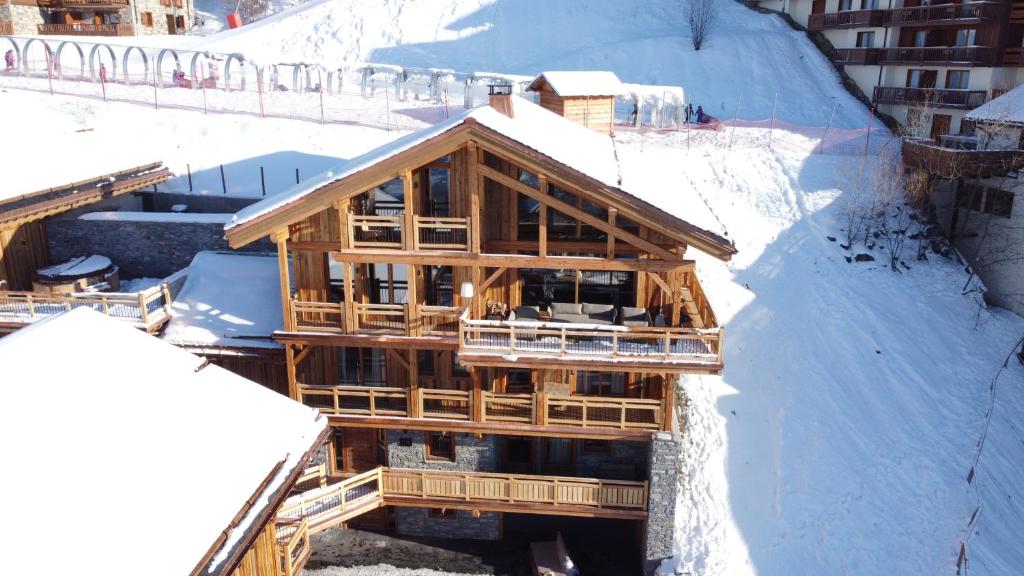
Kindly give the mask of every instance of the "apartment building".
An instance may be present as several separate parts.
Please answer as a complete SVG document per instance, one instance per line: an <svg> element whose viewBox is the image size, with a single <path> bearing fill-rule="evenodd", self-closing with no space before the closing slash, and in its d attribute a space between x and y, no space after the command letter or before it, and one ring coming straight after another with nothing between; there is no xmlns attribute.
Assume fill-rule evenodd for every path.
<svg viewBox="0 0 1024 576"><path fill-rule="evenodd" d="M913 136L937 138L942 135L972 131L970 126L962 123L964 113L1022 83L1021 67L1024 63L1024 3L1017 0L992 0L956 3L920 0L761 0L759 6L787 14L809 31L822 33L835 49L830 56L848 75L881 112L892 116Z"/></svg>
<svg viewBox="0 0 1024 576"><path fill-rule="evenodd" d="M8 0L0 4L0 35L116 36L155 34L183 34L192 26L195 19L195 10L193 0Z"/></svg>

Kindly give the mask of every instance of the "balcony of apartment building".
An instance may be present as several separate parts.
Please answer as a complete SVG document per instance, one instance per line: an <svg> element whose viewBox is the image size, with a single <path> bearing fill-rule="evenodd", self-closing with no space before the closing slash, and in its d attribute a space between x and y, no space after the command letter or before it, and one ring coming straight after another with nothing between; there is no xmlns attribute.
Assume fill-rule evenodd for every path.
<svg viewBox="0 0 1024 576"><path fill-rule="evenodd" d="M79 35L98 36L134 36L134 25L122 23L120 11L128 8L128 0L39 0L39 6L48 9L48 22L37 25L37 32L41 35L56 35L75 36Z"/></svg>
<svg viewBox="0 0 1024 576"><path fill-rule="evenodd" d="M673 394L671 381L660 374L566 370L487 368L471 373L449 356L430 350L411 351L411 355L377 349L320 347L296 366L298 400L328 416L335 426L370 426L383 428L509 434L644 440L653 432L672 429Z"/></svg>
<svg viewBox="0 0 1024 576"><path fill-rule="evenodd" d="M918 5L906 5L900 8L880 9L878 0L840 0L837 12L823 13L824 3L820 3L821 12L810 14L808 18L808 30L856 28L961 25L975 24L998 20L1000 13L1000 2L991 1Z"/></svg>
<svg viewBox="0 0 1024 576"><path fill-rule="evenodd" d="M989 141L979 145L979 138L975 135L957 135L943 134L931 139L919 138L906 138L902 144L902 159L904 166L944 178L984 178L1003 175L1024 167L1024 152L1018 143L1008 145L1008 141L994 146Z"/></svg>
<svg viewBox="0 0 1024 576"><path fill-rule="evenodd" d="M969 90L970 70L948 70L942 71L923 69L912 69L907 71L906 85L902 87L884 86L875 86L873 93L873 101L878 104L901 105L920 107L958 109L973 109L984 103L989 96L986 90ZM940 73L944 75L944 83L940 78Z"/></svg>
<svg viewBox="0 0 1024 576"><path fill-rule="evenodd" d="M957 66L961 67L994 66L998 52L992 47L997 41L990 30L979 31L974 28L958 29L940 29L932 30L902 29L896 39L899 45L892 47L876 48L876 33L872 31L857 32L855 48L837 49L832 59L839 65L880 65Z"/></svg>

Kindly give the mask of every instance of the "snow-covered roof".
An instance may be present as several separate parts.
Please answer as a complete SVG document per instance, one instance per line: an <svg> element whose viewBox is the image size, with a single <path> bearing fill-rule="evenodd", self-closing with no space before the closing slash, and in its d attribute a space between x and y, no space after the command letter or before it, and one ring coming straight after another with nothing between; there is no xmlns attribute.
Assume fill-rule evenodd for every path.
<svg viewBox="0 0 1024 576"><path fill-rule="evenodd" d="M226 568L227 548L238 544L243 535L262 527L254 522L315 442L327 424L315 411L94 310L79 308L42 321L0 339L0 364L5 372L0 392L0 431L3 435L4 473L0 474L0 489L6 496L5 515L14 521L5 538L5 547L18 553L7 555L5 573L134 575L177 576L191 573L253 496L259 494L249 513L228 533L227 543L208 565L208 575Z"/></svg>
<svg viewBox="0 0 1024 576"><path fill-rule="evenodd" d="M672 212L671 207L652 200L665 193L665 183L658 183L656 191L634 191L623 189L614 141L611 137L580 125L518 96L509 96L512 100L513 116L508 116L488 105L466 111L434 126L405 136L350 160L335 170L326 172L303 182L290 189L251 205L239 211L224 228L229 231L278 209L298 201L326 185L353 175L471 121L502 135L606 186L618 189L640 200L648 201L652 206L681 221L680 225L687 225L688 214ZM722 238L715 238L713 242L729 243Z"/></svg>
<svg viewBox="0 0 1024 576"><path fill-rule="evenodd" d="M984 123L1015 124L1024 124L1024 85L1021 85L991 100L964 115L966 120Z"/></svg>
<svg viewBox="0 0 1024 576"><path fill-rule="evenodd" d="M540 82L545 81L558 96L565 97L600 96L616 96L625 92L625 88L620 80L613 72L607 71L547 71L540 74L530 85L530 90L538 90Z"/></svg>
<svg viewBox="0 0 1024 576"><path fill-rule="evenodd" d="M198 252L185 272L187 279L171 305L171 318L163 334L164 339L177 345L203 347L279 348L279 344L271 339L271 334L283 325L278 267L276 258L268 255L204 251Z"/></svg>

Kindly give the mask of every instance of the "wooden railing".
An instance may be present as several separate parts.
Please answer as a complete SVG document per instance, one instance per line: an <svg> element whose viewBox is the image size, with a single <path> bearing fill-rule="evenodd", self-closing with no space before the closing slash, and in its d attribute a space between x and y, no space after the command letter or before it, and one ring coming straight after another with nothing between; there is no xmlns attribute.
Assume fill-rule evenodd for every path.
<svg viewBox="0 0 1024 576"><path fill-rule="evenodd" d="M81 23L75 23L71 24L39 24L37 28L38 34L45 35L86 36L130 36L134 35L134 27L129 24L103 24Z"/></svg>
<svg viewBox="0 0 1024 576"><path fill-rule="evenodd" d="M44 8L61 9L102 8L118 9L129 6L129 0L37 0L37 5Z"/></svg>
<svg viewBox="0 0 1024 576"><path fill-rule="evenodd" d="M415 241L414 250L442 250L469 251L470 227L470 219L463 217L424 217L414 215Z"/></svg>
<svg viewBox="0 0 1024 576"><path fill-rule="evenodd" d="M477 355L513 357L552 357L584 361L589 360L626 360L636 362L722 364L722 328L702 329L655 327L638 327L469 319L464 315L460 324L459 353L466 361Z"/></svg>
<svg viewBox="0 0 1024 576"><path fill-rule="evenodd" d="M1000 2L967 2L960 4L945 4L898 8L885 10L884 25L891 26L904 26L918 24L927 25L945 23L990 20L999 17Z"/></svg>
<svg viewBox="0 0 1024 576"><path fill-rule="evenodd" d="M383 304L353 303L355 333L438 336L453 336L458 333L460 317L465 308L457 307L418 305L418 321L413 322L410 316L410 304ZM296 330L316 332L347 333L346 314L346 303L329 303L305 301L294 298L288 302L289 309L287 312L293 320Z"/></svg>
<svg viewBox="0 0 1024 576"><path fill-rule="evenodd" d="M967 47L908 47L888 48L879 51L878 62L885 64L922 64L943 65L990 66L994 63L994 51L991 47L971 46Z"/></svg>
<svg viewBox="0 0 1024 576"><path fill-rule="evenodd" d="M850 48L846 49L836 49L831 58L836 64L849 65L873 65L878 63L879 57L879 49L875 48Z"/></svg>
<svg viewBox="0 0 1024 576"><path fill-rule="evenodd" d="M1006 48L1003 53L1003 59L1002 66L1015 67L1024 66L1024 48Z"/></svg>
<svg viewBox="0 0 1024 576"><path fill-rule="evenodd" d="M540 426L551 425L587 428L600 428L648 430L655 431L664 429L670 419L665 416L665 403L661 400L615 397L552 395L546 393L508 394L483 391L480 396L481 409L474 410L475 401L471 391L424 388L411 389L396 387L340 386L319 386L299 384L301 402L325 414L339 416L392 417L418 417L435 419L524 424Z"/></svg>
<svg viewBox="0 0 1024 576"><path fill-rule="evenodd" d="M924 170L931 174L946 178L985 177L1004 175L1011 171L1024 167L1024 150L961 150L937 146L933 142L904 139L901 149L903 166Z"/></svg>
<svg viewBox="0 0 1024 576"><path fill-rule="evenodd" d="M648 482L602 480L598 479L550 476L516 475L474 472L442 472L385 468L383 472L384 499L387 504L391 498L464 501L480 504L483 509L488 502L497 505L548 505L538 513L558 514L559 507L579 507L606 510L626 510L643 511L647 510Z"/></svg>
<svg viewBox="0 0 1024 576"><path fill-rule="evenodd" d="M277 513L279 542L283 539L290 539L294 531L290 526L293 522L301 520L308 523L308 530L312 534L334 527L345 521L366 511L381 506L382 468L376 468L334 484L305 492L286 500Z"/></svg>
<svg viewBox="0 0 1024 576"><path fill-rule="evenodd" d="M873 97L874 102L889 104L909 104L913 105L963 109L971 109L979 106L985 102L987 97L987 91L979 91L947 89L878 86L874 88Z"/></svg>
<svg viewBox="0 0 1024 576"><path fill-rule="evenodd" d="M0 324L26 325L47 317L77 308L87 307L119 320L131 323L135 327L151 331L163 324L169 317L167 308L170 302L166 283L138 293L75 293L62 295L28 292L0 291Z"/></svg>
<svg viewBox="0 0 1024 576"><path fill-rule="evenodd" d="M682 282L682 288L689 294L692 305L696 310L700 318L701 322L699 326L705 328L714 328L719 326L717 318L703 289L696 274L691 272L684 275ZM683 307L687 307L686 302Z"/></svg>
<svg viewBox="0 0 1024 576"><path fill-rule="evenodd" d="M815 30L831 28L868 27L881 26L883 21L883 10L857 10L828 13L810 14L808 18L808 30Z"/></svg>
<svg viewBox="0 0 1024 576"><path fill-rule="evenodd" d="M437 250L468 251L470 247L470 234L471 220L466 217L433 217L414 215L412 219L412 228L411 233L404 228L408 225L403 215L361 215L349 214L348 234L349 246L353 248L377 248L415 250Z"/></svg>
<svg viewBox="0 0 1024 576"><path fill-rule="evenodd" d="M298 519L278 519L275 527L277 531L277 553L281 576L298 576L302 570L312 553L309 537L309 528L306 518ZM280 535L283 530L285 536Z"/></svg>

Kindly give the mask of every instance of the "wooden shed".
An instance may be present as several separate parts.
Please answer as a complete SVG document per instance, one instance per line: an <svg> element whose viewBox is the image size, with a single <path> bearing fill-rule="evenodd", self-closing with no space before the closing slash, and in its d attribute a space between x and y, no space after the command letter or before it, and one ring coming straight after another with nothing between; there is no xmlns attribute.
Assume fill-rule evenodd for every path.
<svg viewBox="0 0 1024 576"><path fill-rule="evenodd" d="M552 71L543 73L533 80L528 89L539 93L541 106L579 124L603 133L610 134L614 133L614 114L615 98L624 92L624 87L616 75L609 71Z"/></svg>

